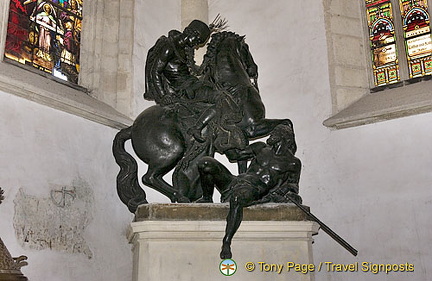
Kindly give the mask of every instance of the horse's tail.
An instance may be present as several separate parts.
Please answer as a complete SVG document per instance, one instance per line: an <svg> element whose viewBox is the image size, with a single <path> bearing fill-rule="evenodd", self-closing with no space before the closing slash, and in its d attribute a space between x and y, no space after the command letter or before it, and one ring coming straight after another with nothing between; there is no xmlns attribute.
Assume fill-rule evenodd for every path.
<svg viewBox="0 0 432 281"><path fill-rule="evenodd" d="M134 213L139 205L147 203L145 191L140 186L138 180L138 165L134 158L126 151L124 147L127 140L131 139L131 132L132 126L119 131L114 138L112 150L116 163L120 166L120 170L117 176L117 192L120 199L128 208L130 212Z"/></svg>

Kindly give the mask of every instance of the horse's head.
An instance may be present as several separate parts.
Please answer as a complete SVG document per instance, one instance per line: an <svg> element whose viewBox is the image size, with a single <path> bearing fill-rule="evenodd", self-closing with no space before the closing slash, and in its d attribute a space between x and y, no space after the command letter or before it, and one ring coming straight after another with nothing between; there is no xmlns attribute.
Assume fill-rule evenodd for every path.
<svg viewBox="0 0 432 281"><path fill-rule="evenodd" d="M256 79L258 75L257 67L249 50L249 48L244 39L245 37L232 32L225 31L213 34L210 42L207 47L207 52L204 58L203 66L205 75L211 79L221 80L216 78L215 78L222 70L224 72L226 79L234 74L239 81L237 82L242 83L243 78L252 79L250 78ZM242 73L244 77L238 76ZM220 82L227 82L225 81L217 81Z"/></svg>

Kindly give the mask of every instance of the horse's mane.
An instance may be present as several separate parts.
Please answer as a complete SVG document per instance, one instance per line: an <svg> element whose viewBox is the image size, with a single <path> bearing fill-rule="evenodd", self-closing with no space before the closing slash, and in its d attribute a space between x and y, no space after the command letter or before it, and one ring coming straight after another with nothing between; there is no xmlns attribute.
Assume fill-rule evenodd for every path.
<svg viewBox="0 0 432 281"><path fill-rule="evenodd" d="M213 34L210 41L207 45L207 50L202 63L199 69L199 75L209 71L209 67L213 61L218 51L218 47L220 43L224 40L228 38L232 38L239 42L240 43L244 43L245 37L230 31L224 31L222 32L218 32Z"/></svg>
<svg viewBox="0 0 432 281"><path fill-rule="evenodd" d="M215 54L217 50L217 47L224 39L229 38L233 38L239 42L244 43L245 36L242 36L233 32L225 31L221 32L219 32L212 35L210 41L207 46L207 51L204 57L214 57Z"/></svg>

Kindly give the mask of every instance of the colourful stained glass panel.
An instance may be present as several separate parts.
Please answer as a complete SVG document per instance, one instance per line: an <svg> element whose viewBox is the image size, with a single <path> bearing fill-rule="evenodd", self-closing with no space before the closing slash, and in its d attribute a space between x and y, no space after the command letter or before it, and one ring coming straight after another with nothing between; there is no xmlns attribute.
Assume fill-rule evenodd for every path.
<svg viewBox="0 0 432 281"><path fill-rule="evenodd" d="M391 81L396 81L398 78L398 70L396 67L393 69L390 68L388 71L388 80Z"/></svg>
<svg viewBox="0 0 432 281"><path fill-rule="evenodd" d="M425 71L427 74L431 74L432 72L432 58L429 58L425 60L424 59Z"/></svg>
<svg viewBox="0 0 432 281"><path fill-rule="evenodd" d="M82 10L83 0L56 0L52 1L32 0L11 0L5 50L5 56L10 59L26 65L29 65L67 81L74 83L78 83L78 78L80 66L79 58L80 44L80 40L82 25Z"/></svg>
<svg viewBox="0 0 432 281"><path fill-rule="evenodd" d="M392 5L390 0L365 0L366 13L369 31L369 35L372 61L376 86L388 85L400 81L398 61L398 53L394 28L393 14Z"/></svg>
<svg viewBox="0 0 432 281"><path fill-rule="evenodd" d="M399 4L400 8L403 26L407 61L408 61L409 72L410 78L414 78L421 77L432 74L430 67L430 62L432 59L432 40L431 36L430 23L427 0L399 0Z"/></svg>

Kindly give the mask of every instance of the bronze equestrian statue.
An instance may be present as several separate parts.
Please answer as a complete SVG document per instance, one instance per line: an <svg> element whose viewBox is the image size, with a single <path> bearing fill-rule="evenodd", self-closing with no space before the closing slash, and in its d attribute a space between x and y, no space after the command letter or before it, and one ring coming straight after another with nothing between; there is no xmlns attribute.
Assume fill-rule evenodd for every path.
<svg viewBox="0 0 432 281"><path fill-rule="evenodd" d="M117 178L117 192L122 202L134 213L139 205L147 203L146 194L139 184L137 162L125 149L125 142L131 140L133 149L139 159L148 164L148 169L142 178L143 183L167 196L173 202L183 202L212 203L215 187L221 194L221 201L230 203L225 234L220 255L221 259L232 258L231 241L242 221L244 207L270 202L283 203L293 203L320 225L322 229L352 254L358 255L355 249L301 205L303 199L298 195L301 166L301 161L294 156L297 149L292 122L288 119L265 119L265 107L261 99L257 84L258 70L244 37L232 32L222 31L226 22L218 18L209 26L198 20L192 21L183 32L172 30L165 36L161 36L148 52L145 70L145 99L154 100L157 104L144 110L130 127L120 130L113 141L113 154L120 168ZM239 175L235 176L219 162L213 158L216 152L223 154L232 162L236 162L239 167ZM211 36L203 62L199 67L194 62L194 49L206 43ZM162 178L173 170L172 186ZM249 145L249 140L269 136L266 142L256 142Z"/></svg>
<svg viewBox="0 0 432 281"><path fill-rule="evenodd" d="M226 155L229 161L241 163L240 171L244 171L246 166L240 152L247 147L250 139L266 136L279 124L292 125L290 119L265 119L265 106L261 100L256 81L258 74L258 68L243 37L231 32L217 32L223 23L207 25L201 21L195 20L182 32L171 30L167 36L160 37L148 53L146 64L146 90L144 97L149 100L154 100L157 104L146 109L138 116L132 126L121 130L115 137L113 145L113 154L120 168L117 178L117 191L122 202L127 205L131 212L135 212L138 205L147 203L145 193L138 181L136 160L124 149L125 142L131 140L134 151L139 158L148 165L148 170L142 178L143 183L167 196L173 202L194 202L202 197L202 190L197 163L203 156L213 156L216 152ZM213 32L202 65L197 67L193 58L195 48L205 43ZM174 169L171 186L162 177Z"/></svg>

